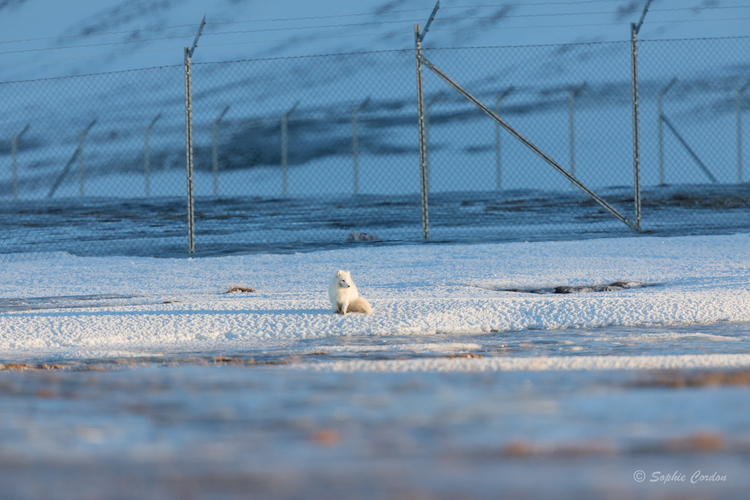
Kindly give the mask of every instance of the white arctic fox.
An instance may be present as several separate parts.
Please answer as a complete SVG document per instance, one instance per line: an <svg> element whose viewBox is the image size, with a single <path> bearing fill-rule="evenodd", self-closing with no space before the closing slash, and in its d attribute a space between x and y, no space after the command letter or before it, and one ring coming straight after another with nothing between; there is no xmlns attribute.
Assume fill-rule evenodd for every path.
<svg viewBox="0 0 750 500"><path fill-rule="evenodd" d="M329 286L329 297L335 313L344 314L348 312L358 312L368 314L373 312L372 308L368 301L359 295L356 285L353 282L349 271L339 270L332 279Z"/></svg>

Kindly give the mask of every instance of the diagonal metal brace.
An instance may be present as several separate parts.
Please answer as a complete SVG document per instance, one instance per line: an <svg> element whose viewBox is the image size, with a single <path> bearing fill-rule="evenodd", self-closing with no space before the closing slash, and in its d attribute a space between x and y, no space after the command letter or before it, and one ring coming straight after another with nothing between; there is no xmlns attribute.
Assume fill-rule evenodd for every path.
<svg viewBox="0 0 750 500"><path fill-rule="evenodd" d="M420 62L426 66L437 75L486 114L523 144L530 149L544 160L570 181L574 185L583 191L618 219L636 232L640 232L640 227L628 219L610 204L585 185L527 139L472 95L435 66L423 56L419 55Z"/></svg>
<svg viewBox="0 0 750 500"><path fill-rule="evenodd" d="M230 108L230 107L228 104L223 110L219 116L215 119L213 123L218 124L221 122L224 117L228 112Z"/></svg>
<svg viewBox="0 0 750 500"><path fill-rule="evenodd" d="M56 180L46 198L52 198L66 176L74 162L80 153L80 149L76 149L68 162ZM89 132L97 122L95 118L82 132L83 137L86 137Z"/></svg>
<svg viewBox="0 0 750 500"><path fill-rule="evenodd" d="M19 141L20 141L21 137L30 129L30 124L27 124L21 132L16 135L16 140ZM740 93L743 91L741 88Z"/></svg>
<svg viewBox="0 0 750 500"><path fill-rule="evenodd" d="M688 144L685 140L678 132L672 124L663 113L660 118L667 126L686 150L696 163L701 169L713 184L719 182Z"/></svg>

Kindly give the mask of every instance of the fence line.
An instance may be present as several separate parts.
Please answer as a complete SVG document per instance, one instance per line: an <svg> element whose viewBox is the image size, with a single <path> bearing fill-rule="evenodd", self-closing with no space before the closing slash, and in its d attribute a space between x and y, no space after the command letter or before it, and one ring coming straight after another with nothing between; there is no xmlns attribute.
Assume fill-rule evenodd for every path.
<svg viewBox="0 0 750 500"><path fill-rule="evenodd" d="M194 64L188 56L184 66L0 84L3 119L0 125L0 225L8 236L0 245L0 254L64 251L77 254L181 255L186 248L201 253L319 248L339 245L364 233L383 241L493 241L624 235L617 219L635 228L640 226L640 188L644 181L645 229L665 234L748 229L748 193L743 181L743 113L749 76L738 70L750 56L750 38L639 41L623 42L515 47L423 49L418 37L413 51L384 51L309 57ZM560 158L569 157L568 179L556 179L514 142L502 140L511 129L521 133L562 170ZM481 105L479 110L430 72L420 75L426 60L447 74ZM568 188L577 182L601 198L603 210L623 216L610 218ZM178 171L180 139L186 143L188 195L187 218L183 209L185 174ZM636 56L641 58L643 100L639 100ZM179 95L179 72L186 72L184 106ZM415 93L413 64L424 83ZM644 142L645 162L641 167L637 136ZM39 227L70 227L71 231L41 231ZM627 195L628 171L636 189ZM647 117L638 131L638 110ZM667 113L662 99L671 88ZM626 168L630 147L634 166ZM180 109L186 120L180 133Z"/></svg>

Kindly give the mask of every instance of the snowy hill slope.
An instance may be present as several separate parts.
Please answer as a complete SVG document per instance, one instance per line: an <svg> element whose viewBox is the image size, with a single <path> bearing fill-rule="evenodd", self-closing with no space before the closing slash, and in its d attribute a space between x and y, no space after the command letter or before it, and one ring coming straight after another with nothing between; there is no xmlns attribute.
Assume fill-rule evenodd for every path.
<svg viewBox="0 0 750 500"><path fill-rule="evenodd" d="M296 102L301 103L290 123L290 164L329 171L351 167L351 109L369 96L372 102L361 112L362 169L377 167L386 179L395 179L416 157L413 24L424 24L433 6L432 1L305 2L177 1L78 2L66 5L44 0L21 0L0 3L0 28L4 35L0 50L0 82L148 68L137 72L0 85L2 120L0 155L10 164L11 136L32 123L20 146L20 187L26 198L43 198L78 144L78 133L96 118L96 125L86 140L87 175L101 178L86 190L92 196L142 196L143 179L128 180L121 175L141 175L143 168L143 126L161 116L150 137L153 169L176 172L173 179L162 179L154 194L180 196L184 190L184 110L182 71L183 46L191 45L204 12L208 22L195 54L193 76L196 169L211 170L211 122L229 105L220 137L222 170L279 166L279 116ZM593 186L627 185L631 182L629 24L639 18L644 2L619 0L502 2L472 5L444 0L425 43L427 56L488 103L501 88L515 87L503 110L513 124L564 165L568 155L567 90L584 82L588 85L577 102L579 176ZM667 108L689 141L703 141L701 154L723 184L737 178L732 140L734 90L750 75L747 39L716 43L647 41L662 39L744 35L750 4L737 1L654 1L640 35L643 120L644 180L649 185L659 181L652 163L656 152L653 96L674 76L680 77ZM428 72L424 80L433 126L431 142L435 190L478 189L493 184L493 125ZM516 171L507 172L507 187L565 189L567 184L514 143L504 149ZM681 169L667 181L700 183L706 180L674 141L668 154ZM251 181L260 196L278 195L276 175L261 170ZM457 171L467 165L483 165L473 182L457 187ZM442 50L447 47L562 44L574 45L527 48ZM390 183L385 193L419 191L412 178ZM356 56L278 59L327 53L399 50ZM299 178L295 194L322 193L322 185ZM80 189L69 175L58 196L76 196ZM11 196L9 169L0 174L0 196ZM374 180L364 192L383 193L383 182ZM210 193L210 179L198 180L198 193ZM603 177L599 161L607 157L608 174Z"/></svg>
<svg viewBox="0 0 750 500"><path fill-rule="evenodd" d="M433 0L366 0L361 2L284 0L276 2L241 0L204 1L88 0L65 2L50 0L7 0L0 3L0 81L111 71L182 63L182 48L192 43L202 16L206 14L207 24L194 62L199 62L373 50L408 49L413 48L413 24L424 25L434 5ZM443 0L425 47L538 44L628 40L628 24L638 20L645 2L641 0L470 2ZM736 0L656 0L652 4L640 37L644 39L745 35L750 3Z"/></svg>

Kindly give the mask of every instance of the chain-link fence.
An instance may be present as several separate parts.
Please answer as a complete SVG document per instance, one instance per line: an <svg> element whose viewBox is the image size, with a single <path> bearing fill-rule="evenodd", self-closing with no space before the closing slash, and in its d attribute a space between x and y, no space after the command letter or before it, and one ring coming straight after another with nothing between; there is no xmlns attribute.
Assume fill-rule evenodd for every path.
<svg viewBox="0 0 750 500"><path fill-rule="evenodd" d="M675 226L684 232L702 232L712 227L725 231L747 231L750 226L750 171L747 154L742 158L743 136L747 148L748 129L742 129L742 117L750 114L750 92L745 92L750 78L750 38L743 38L643 41L639 45L641 92L641 152L644 162L642 182L646 188L643 194L644 218L651 231L668 231Z"/></svg>
<svg viewBox="0 0 750 500"><path fill-rule="evenodd" d="M345 244L351 233L367 233L388 241L419 240L419 167L415 109L414 54L408 50L371 53L193 65L196 214L196 251L203 252L270 248L280 250ZM216 121L228 104L230 108L220 122Z"/></svg>
<svg viewBox="0 0 750 500"><path fill-rule="evenodd" d="M182 65L134 71L0 84L0 208L1 252L5 255L64 252L79 255L129 254L154 255L185 252L185 115Z"/></svg>
<svg viewBox="0 0 750 500"><path fill-rule="evenodd" d="M220 63L193 63L192 72L195 221L195 247L198 254L250 251L285 251L345 245L351 240L378 238L382 242L422 241L419 142L414 50L406 50ZM185 255L188 249L185 160L185 102L183 66L0 84L0 206L3 254L67 252L79 255ZM742 118L749 108L745 82L750 78L750 37L639 42L641 169L644 232L666 235L750 230L750 191L742 158ZM578 179L630 219L634 205L631 61L630 42L541 46L427 49L422 54ZM497 241L629 235L633 232L425 67L423 71L430 241Z"/></svg>

